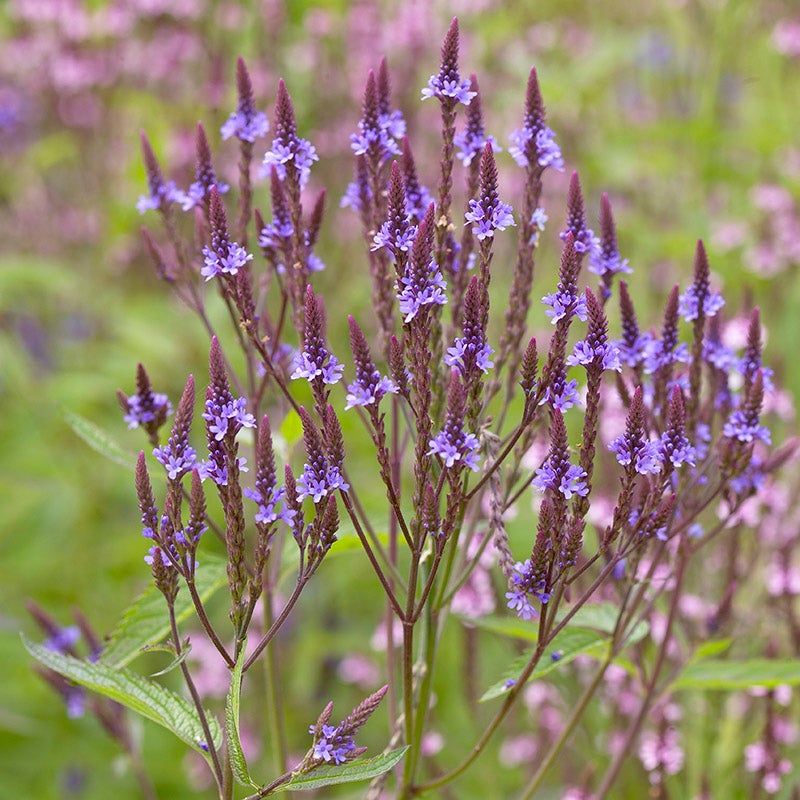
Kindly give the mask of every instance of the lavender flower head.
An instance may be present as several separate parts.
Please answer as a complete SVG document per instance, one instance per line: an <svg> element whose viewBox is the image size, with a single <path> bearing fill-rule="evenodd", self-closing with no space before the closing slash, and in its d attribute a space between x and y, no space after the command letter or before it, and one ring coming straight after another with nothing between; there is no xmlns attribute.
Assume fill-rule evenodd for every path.
<svg viewBox="0 0 800 800"><path fill-rule="evenodd" d="M634 394L626 422L626 431L611 442L608 449L614 452L619 464L640 474L656 474L661 471L663 455L661 443L651 441L647 438L644 423L644 408L642 387L637 387Z"/></svg>
<svg viewBox="0 0 800 800"><path fill-rule="evenodd" d="M350 331L350 339L356 370L356 380L348 386L345 410L358 406L377 405L386 393L398 393L398 388L394 381L380 373L371 357L367 340L360 328L352 316L348 316Z"/></svg>
<svg viewBox="0 0 800 800"><path fill-rule="evenodd" d="M140 135L147 178L149 194L140 196L136 205L137 211L142 215L148 210L159 210L164 211L171 203L182 202L183 195L173 181L165 182L162 172L148 139L142 131Z"/></svg>
<svg viewBox="0 0 800 800"><path fill-rule="evenodd" d="M281 518L288 526L292 525L296 512L286 506L285 500L286 494L285 487L277 485L270 427L268 417L263 415L259 428L259 435L256 453L257 459L257 465L255 484L254 488L245 488L243 494L258 505L258 510L255 516L255 521L262 525L269 525ZM279 503L284 507L279 509Z"/></svg>
<svg viewBox="0 0 800 800"><path fill-rule="evenodd" d="M189 444L189 434L193 415L194 395L194 378L190 375L187 381L180 401L178 405L171 435L166 445L154 449L153 453L156 458L166 469L169 480L173 481L178 480L193 469L197 460L196 451Z"/></svg>
<svg viewBox="0 0 800 800"><path fill-rule="evenodd" d="M584 204L580 180L576 170L572 175L568 192L567 205L567 228L558 235L564 241L571 232L574 239L575 251L580 254L590 253L599 247L599 241L592 230L587 225Z"/></svg>
<svg viewBox="0 0 800 800"><path fill-rule="evenodd" d="M341 474L341 461L329 459L325 452L322 439L313 421L304 408L300 408L300 413L304 435L304 441L307 453L307 459L300 477L297 481L297 498L299 502L309 496L315 505L336 490L345 491L349 489L349 485Z"/></svg>
<svg viewBox="0 0 800 800"><path fill-rule="evenodd" d="M206 281L222 275L234 276L254 257L238 243L229 239L226 215L219 192L216 187L212 187L210 193L211 244L203 247L204 265L200 270Z"/></svg>
<svg viewBox="0 0 800 800"><path fill-rule="evenodd" d="M534 595L542 604L546 604L550 598L550 593L545 591L546 581L544 577L540 576L532 563L531 558L523 562L517 562L514 566L514 570L509 581L509 587L510 591L505 594L508 608L516 612L518 618L525 620L534 619L539 615L530 601L529 595Z"/></svg>
<svg viewBox="0 0 800 800"><path fill-rule="evenodd" d="M678 306L678 314L687 321L694 321L701 317L708 318L714 317L726 302L719 292L711 292L709 283L710 273L708 261L702 240L698 240L695 263L693 284L679 297Z"/></svg>
<svg viewBox="0 0 800 800"><path fill-rule="evenodd" d="M458 103L468 105L477 92L471 91L471 83L469 79L461 79L458 68L459 35L457 18L453 18L441 48L441 64L439 73L430 77L427 87L422 89L422 100L433 97L438 98L443 104L452 108Z"/></svg>
<svg viewBox="0 0 800 800"><path fill-rule="evenodd" d="M326 763L341 764L347 760L349 754L357 748L352 736L342 734L337 726L323 725L321 729L321 735L313 745L313 757ZM310 725L309 733L315 734L315 725Z"/></svg>
<svg viewBox="0 0 800 800"><path fill-rule="evenodd" d="M196 144L197 150L197 163L195 180L181 197L181 206L183 211L189 211L204 202L209 202L211 189L215 189L220 194L226 193L230 187L217 179L212 162L210 146L202 124L198 123Z"/></svg>
<svg viewBox="0 0 800 800"><path fill-rule="evenodd" d="M473 276L467 289L464 302L463 336L455 339L453 346L449 347L444 357L444 363L451 367L457 368L465 380L469 381L487 371L494 365L490 358L494 351L487 343L482 323L484 307L484 294L478 276Z"/></svg>
<svg viewBox="0 0 800 800"><path fill-rule="evenodd" d="M392 133L392 127L399 129L390 115L384 114L384 120L382 125L379 107L378 92L374 72L369 70L365 93L362 117L358 124L358 130L350 136L351 149L355 155L375 155L379 161L387 161L393 156L400 154L400 149Z"/></svg>
<svg viewBox="0 0 800 800"><path fill-rule="evenodd" d="M252 86L247 68L243 59L239 57L237 64L237 77L238 99L237 109L221 127L221 135L224 141L234 136L242 141L253 143L256 138L264 137L268 131L269 125L266 115L255 109Z"/></svg>
<svg viewBox="0 0 800 800"><path fill-rule="evenodd" d="M287 174L291 175L291 180L296 182L299 188L304 187L309 179L312 163L319 160L315 147L307 140L298 137L292 102L282 78L279 83L275 117L276 136L273 140L271 149L264 155L263 168L267 173L274 164L281 182L287 179Z"/></svg>
<svg viewBox="0 0 800 800"><path fill-rule="evenodd" d="M343 367L338 360L327 348L325 337L325 310L321 296L317 296L310 285L306 287L303 347L295 356L291 377L294 381L303 377L310 382L320 378L324 384L335 384L342 378Z"/></svg>
<svg viewBox="0 0 800 800"><path fill-rule="evenodd" d="M631 274L632 270L628 265L628 260L620 257L617 241L614 219L608 195L604 193L601 199L600 224L601 235L596 246L591 249L589 256L589 271L603 278L602 291L606 300L610 295L610 286L613 276L620 273Z"/></svg>
<svg viewBox="0 0 800 800"><path fill-rule="evenodd" d="M723 429L723 436L747 444L759 440L766 444L771 444L770 431L760 423L760 414L763 401L764 389L762 372L760 368L756 373L747 395L741 408L733 411L726 422Z"/></svg>
<svg viewBox="0 0 800 800"><path fill-rule="evenodd" d="M509 137L512 143L509 152L519 166L530 167L537 165L543 170L548 167L561 171L565 166L560 149L555 140L555 133L546 125L544 108L538 83L536 71L532 68L529 77L526 96L526 109L522 128L513 131Z"/></svg>
<svg viewBox="0 0 800 800"><path fill-rule="evenodd" d="M475 158L482 153L486 145L490 144L495 153L503 151L494 137L485 133L480 98L480 92L476 75L473 73L470 78L471 89L475 94L467 108L466 117L466 124L465 129L455 135L453 142L458 149L457 155L464 167L469 167Z"/></svg>
<svg viewBox="0 0 800 800"><path fill-rule="evenodd" d="M396 140L402 140L406 133L406 122L400 109L391 109L391 97L389 73L386 58L382 57L379 65L377 81L378 123L381 128L386 131L387 135Z"/></svg>
<svg viewBox="0 0 800 800"><path fill-rule="evenodd" d="M430 191L419 182L412 150L408 138L404 137L402 144L403 151L401 165L405 184L406 208L409 218L413 222L419 222L423 219L428 208L433 201Z"/></svg>
<svg viewBox="0 0 800 800"><path fill-rule="evenodd" d="M444 428L429 442L429 455L435 454L441 457L446 469L467 467L477 472L479 459L479 442L475 435L464 430L464 423L466 412L466 393L457 369L451 371L446 420Z"/></svg>
<svg viewBox="0 0 800 800"><path fill-rule="evenodd" d="M667 427L661 437L660 445L664 464L671 465L676 468L686 464L694 466L696 462L696 451L687 438L685 430L685 411L682 390L676 386L672 393L668 410Z"/></svg>
<svg viewBox="0 0 800 800"><path fill-rule="evenodd" d="M479 198L470 200L469 205L470 210L464 215L467 222L473 223L472 232L481 240L493 237L496 230L505 230L506 227L515 225L511 206L500 201L497 192L497 171L491 143L486 142L481 159L480 170L481 181Z"/></svg>
<svg viewBox="0 0 800 800"><path fill-rule="evenodd" d="M578 293L577 278L580 267L574 237L568 231L562 253L558 287L556 292L545 295L542 299L542 303L550 308L545 313L551 320L552 325L567 317L576 315L582 321L587 321L588 313L585 296Z"/></svg>
<svg viewBox="0 0 800 800"><path fill-rule="evenodd" d="M411 322L424 307L432 305L443 305L447 302L445 281L432 255L432 250L434 227L434 207L432 203L418 229L404 275L398 280L398 292L399 308L404 317L405 324Z"/></svg>
<svg viewBox="0 0 800 800"><path fill-rule="evenodd" d="M391 252L393 256L397 257L399 251L406 252L410 250L417 232L417 226L410 223L407 207L405 188L400 168L396 161L392 163L388 196L388 217L374 237L372 250L385 248Z"/></svg>
<svg viewBox="0 0 800 800"><path fill-rule="evenodd" d="M532 484L539 492L549 490L560 493L567 501L575 495L583 497L587 495L589 490L585 481L586 473L581 467L570 463L567 441L567 433L562 413L557 407L551 411L551 446L549 455L540 468L536 470Z"/></svg>
<svg viewBox="0 0 800 800"><path fill-rule="evenodd" d="M148 375L142 364L138 364L136 381L137 389L135 394L128 397L118 391L118 398L125 414L124 419L130 430L141 426L151 435L157 434L158 430L172 413L173 409L166 394L153 392L151 383Z"/></svg>

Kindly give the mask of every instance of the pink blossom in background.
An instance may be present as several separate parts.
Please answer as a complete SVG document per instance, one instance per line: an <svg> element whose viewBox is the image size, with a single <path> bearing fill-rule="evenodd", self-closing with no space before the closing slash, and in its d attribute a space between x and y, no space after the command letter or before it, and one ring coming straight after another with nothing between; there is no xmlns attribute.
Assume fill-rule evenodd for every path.
<svg viewBox="0 0 800 800"><path fill-rule="evenodd" d="M774 47L778 52L788 56L800 58L800 19L796 20L790 20L786 19L778 22L773 29L771 37L771 41Z"/></svg>

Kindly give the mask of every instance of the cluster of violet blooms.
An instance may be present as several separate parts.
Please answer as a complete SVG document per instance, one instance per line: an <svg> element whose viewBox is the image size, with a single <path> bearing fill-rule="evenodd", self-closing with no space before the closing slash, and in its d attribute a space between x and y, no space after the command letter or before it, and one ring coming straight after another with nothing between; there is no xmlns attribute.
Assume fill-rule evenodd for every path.
<svg viewBox="0 0 800 800"><path fill-rule="evenodd" d="M437 192L421 183L401 112L392 107L386 61L367 76L361 120L351 138L355 174L340 203L360 217L372 292L371 335L348 315L352 364L327 340L326 305L310 282L325 265L315 251L324 220L325 191L311 191L315 147L299 135L289 92L280 81L271 144L259 171L268 181L272 218L253 208L254 148L270 127L256 106L244 61L237 69L239 103L220 133L240 143L239 196L232 224L205 130L198 126L196 178L185 191L165 178L146 136L142 138L149 190L137 207L161 214L167 242L143 234L158 273L200 317L212 337L204 408L206 454L201 458L192 439L196 381L189 376L166 443L158 435L173 407L140 366L135 395L119 395L128 424L146 431L167 485L160 509L152 488L147 455L138 456L136 485L154 581L172 610L179 587L186 586L208 637L229 668L237 662L259 601L275 622L247 652L245 674L267 647L279 647L275 637L336 540L342 511L353 527L386 598L386 608L401 624L403 653L387 686L369 697L340 726L329 725L330 706L310 730L314 741L299 770L348 762L363 753L352 737L388 693L392 742L408 745L396 796L405 797L442 786L469 767L517 700L548 645L581 607L610 585L633 588L643 554L678 568L717 534L787 454L769 454L770 435L759 417L772 374L762 363L759 310L752 311L744 353L728 349L721 337L722 296L713 289L704 244L697 242L692 284L669 293L659 330L641 328L624 276L632 271L620 254L610 200L602 195L598 235L589 227L577 172L570 180L557 286L540 300L552 334L543 349L528 333L536 253L548 219L541 198L546 170L564 170L564 159L546 119L535 70L530 71L522 126L510 136L509 156L524 173L524 194L516 210L499 196L498 141L485 132L478 81L459 75L457 20L444 38L441 67L421 93L440 105L443 130ZM429 721L437 644L454 595L488 554L493 553L508 610L538 627L538 644L524 668L506 687L505 699L476 748L448 772L430 772L421 762L421 735ZM194 585L198 545L204 536L217 535L227 547L233 650L210 622ZM379 467L374 485L356 485L349 476L340 414L358 413ZM246 368L237 374L207 313L206 285L228 310ZM505 304L489 293L494 245L503 236L516 236L516 257ZM301 421L304 459L278 469L271 432L290 413ZM529 490L536 506L535 531L526 542L507 530L507 514ZM289 598L278 598L276 586L286 539L296 544L296 584ZM605 445L598 434L609 396L625 408L624 429ZM616 493L612 511L604 523L586 531L594 488ZM388 519L380 524L366 515L362 496L385 494ZM631 620L645 595L621 591L620 619ZM595 795L605 797L626 755L622 747ZM455 162L462 164L466 188L463 211L453 197ZM627 739L634 744L654 698L646 694ZM192 212L196 246L183 237L179 212ZM209 487L219 496L223 519L213 520L205 504ZM239 454L245 430L253 431L254 464ZM607 311L618 303L621 333L610 336ZM625 647L626 627L621 622L612 642L612 656ZM211 753L218 783L224 785L224 753ZM597 289L580 286L583 263L598 282ZM722 522L707 523L707 508L724 508ZM491 302L504 311L490 329ZM374 534L378 523L388 531L388 545ZM463 106L466 121L456 130L457 111ZM181 656L177 626L172 643Z"/></svg>

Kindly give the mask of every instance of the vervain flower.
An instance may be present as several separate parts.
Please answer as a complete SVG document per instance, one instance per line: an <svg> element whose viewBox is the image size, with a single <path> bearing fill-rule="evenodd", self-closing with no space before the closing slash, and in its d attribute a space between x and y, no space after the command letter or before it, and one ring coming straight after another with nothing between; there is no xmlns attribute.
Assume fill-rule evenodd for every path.
<svg viewBox="0 0 800 800"><path fill-rule="evenodd" d="M546 125L544 109L535 69L531 69L528 82L526 98L526 108L523 127L512 132L509 138L512 142L509 152L519 166L530 167L537 165L543 170L548 167L561 171L564 163L560 149L555 140L555 133Z"/></svg>
<svg viewBox="0 0 800 800"><path fill-rule="evenodd" d="M481 160L481 188L479 198L470 200L469 205L470 210L464 215L467 222L473 223L472 231L479 240L493 237L496 230L505 230L506 227L515 225L511 206L500 201L497 192L497 173L491 143L486 143Z"/></svg>
<svg viewBox="0 0 800 800"><path fill-rule="evenodd" d="M379 403L380 399L387 393L398 393L398 388L394 381L387 377L382 375L375 365L370 354L366 338L352 316L349 317L351 349L353 353L356 370L356 380L348 386L345 410L357 406L365 406Z"/></svg>
<svg viewBox="0 0 800 800"><path fill-rule="evenodd" d="M441 53L441 64L439 73L430 77L427 87L422 89L422 100L435 96L444 104L452 106L458 103L468 105L477 92L471 91L471 83L469 79L461 79L458 70L458 59L459 37L457 20L454 18L443 42Z"/></svg>
<svg viewBox="0 0 800 800"><path fill-rule="evenodd" d="M243 141L253 143L255 139L265 136L269 128L269 124L265 114L255 109L252 86L244 60L240 57L237 62L238 107L221 127L221 135L224 140L235 137Z"/></svg>
<svg viewBox="0 0 800 800"><path fill-rule="evenodd" d="M466 114L466 124L465 129L454 136L453 144L459 149L457 155L465 167L469 167L477 155L481 155L487 143L491 145L493 152L503 152L494 137L485 133L477 77L473 73L470 78L471 89L475 94L468 106Z"/></svg>
<svg viewBox="0 0 800 800"><path fill-rule="evenodd" d="M451 370L446 420L444 428L429 442L430 449L427 454L435 454L441 457L446 469L468 467L474 471L478 469L479 454L478 456L479 442L475 435L464 430L464 424L466 409L466 393L457 370Z"/></svg>
<svg viewBox="0 0 800 800"><path fill-rule="evenodd" d="M295 356L291 378L294 380L304 378L310 382L319 378L326 384L335 384L342 378L343 367L338 360L327 348L325 340L325 312L322 298L316 295L311 287L307 285L304 324L303 347Z"/></svg>
<svg viewBox="0 0 800 800"><path fill-rule="evenodd" d="M216 187L211 187L210 198L211 244L203 248L204 265L201 269L201 273L207 281L219 276L235 276L247 263L253 259L253 255L249 253L235 241L230 241L227 228L227 219L220 195Z"/></svg>

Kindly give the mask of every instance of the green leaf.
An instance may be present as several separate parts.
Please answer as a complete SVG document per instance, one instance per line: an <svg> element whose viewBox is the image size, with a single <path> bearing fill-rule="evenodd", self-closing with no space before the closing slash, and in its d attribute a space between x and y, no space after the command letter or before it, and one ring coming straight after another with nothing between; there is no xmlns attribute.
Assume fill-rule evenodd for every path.
<svg viewBox="0 0 800 800"><path fill-rule="evenodd" d="M590 630L573 629L568 627L559 634L551 645L546 648L538 664L531 674L530 679L540 677L572 661L580 654L600 652L606 649L608 645L605 636ZM513 685L508 685L509 681L516 681L533 654L532 650L513 661L500 680L491 686L479 700L483 702L496 698L510 691Z"/></svg>
<svg viewBox="0 0 800 800"><path fill-rule="evenodd" d="M243 751L241 746L239 722L240 710L240 695L243 665L246 659L246 640L242 645L238 660L232 673L230 688L226 701L225 715L228 751L230 762L234 776L240 785L252 787L258 789L258 784L254 783L250 777Z"/></svg>
<svg viewBox="0 0 800 800"><path fill-rule="evenodd" d="M175 656L174 648L160 645L146 647L144 650L148 652L157 649L165 649L173 654L174 658L166 667L149 675L150 678L162 676L168 673L180 665L187 658L191 651L191 645L188 641L184 644L180 656Z"/></svg>
<svg viewBox="0 0 800 800"><path fill-rule="evenodd" d="M278 787L271 794L275 794L287 791L300 791L313 790L333 785L351 782L369 780L382 774L393 768L402 758L409 747L406 746L369 759L360 759L340 765L317 768L310 772L295 776L291 781Z"/></svg>
<svg viewBox="0 0 800 800"><path fill-rule="evenodd" d="M135 466L135 459L132 454L126 451L114 438L91 421L71 411L64 409L62 413L66 422L78 436L94 450L113 462L125 468L133 470Z"/></svg>
<svg viewBox="0 0 800 800"><path fill-rule="evenodd" d="M709 690L738 690L757 686L773 688L783 684L792 685L800 684L800 659L773 660L767 659L756 659L737 661L709 659L689 663L673 684L674 689L698 688Z"/></svg>
<svg viewBox="0 0 800 800"><path fill-rule="evenodd" d="M138 656L144 647L160 641L170 632L169 618L163 596L155 587L149 587L124 613L100 656L100 663L113 667L124 667ZM223 586L227 585L226 559L209 554L201 554L201 564L197 567L195 582L198 594L204 602ZM195 609L185 585L179 592L175 602L175 614L178 621L185 619Z"/></svg>
<svg viewBox="0 0 800 800"><path fill-rule="evenodd" d="M723 652L729 648L733 642L733 638L726 638L720 640L710 641L703 643L697 648L692 657L692 662L710 658Z"/></svg>
<svg viewBox="0 0 800 800"><path fill-rule="evenodd" d="M303 433L302 422L300 416L292 410L290 410L279 427L279 432L285 441L288 448L290 449L302 439Z"/></svg>
<svg viewBox="0 0 800 800"><path fill-rule="evenodd" d="M114 668L102 663L92 663L58 653L23 637L23 643L30 654L40 663L72 681L113 700L166 728L191 747L208 758L200 743L205 741L205 735L195 708L184 698L130 670ZM216 719L207 713L213 741L210 745L218 749L222 741L222 732Z"/></svg>

